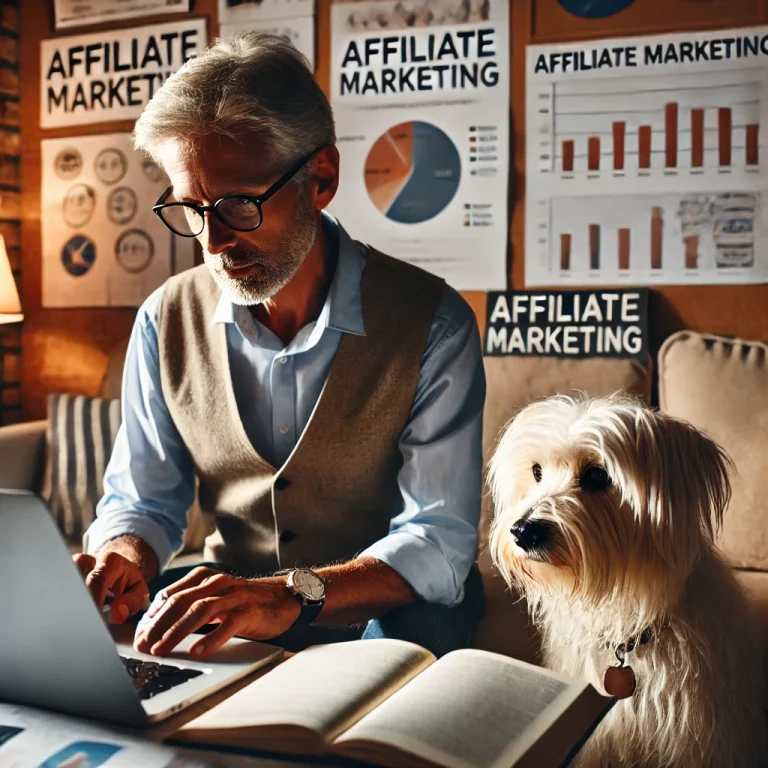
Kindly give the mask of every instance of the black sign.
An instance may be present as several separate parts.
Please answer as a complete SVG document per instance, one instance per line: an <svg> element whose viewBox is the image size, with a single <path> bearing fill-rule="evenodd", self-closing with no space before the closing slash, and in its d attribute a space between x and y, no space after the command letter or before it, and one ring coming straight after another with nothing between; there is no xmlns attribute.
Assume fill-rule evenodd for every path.
<svg viewBox="0 0 768 768"><path fill-rule="evenodd" d="M498 292L488 292L484 354L488 356L516 355L521 356L546 356L570 358L604 357L646 359L648 351L648 325L647 320L648 288L627 290L561 291L557 290Z"/></svg>

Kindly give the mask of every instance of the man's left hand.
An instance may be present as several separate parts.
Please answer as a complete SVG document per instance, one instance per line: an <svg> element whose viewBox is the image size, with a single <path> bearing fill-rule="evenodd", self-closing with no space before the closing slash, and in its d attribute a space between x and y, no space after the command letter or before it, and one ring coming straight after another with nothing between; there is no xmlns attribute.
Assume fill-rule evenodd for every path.
<svg viewBox="0 0 768 768"><path fill-rule="evenodd" d="M202 658L211 654L235 635L255 640L271 639L288 630L299 616L300 604L287 588L285 576L260 579L247 579L231 576L209 568L199 567L177 582L161 591L139 623L133 645L137 651L162 656L169 654L181 640L209 623L219 625L191 646L190 653L194 658Z"/></svg>

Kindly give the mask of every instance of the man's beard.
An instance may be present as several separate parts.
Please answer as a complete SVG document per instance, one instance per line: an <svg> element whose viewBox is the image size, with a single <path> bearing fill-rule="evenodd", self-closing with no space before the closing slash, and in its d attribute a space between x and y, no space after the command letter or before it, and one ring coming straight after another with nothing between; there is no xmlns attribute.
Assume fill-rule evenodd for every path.
<svg viewBox="0 0 768 768"><path fill-rule="evenodd" d="M294 277L314 244L317 232L317 220L315 210L306 194L301 191L295 217L285 230L276 247L269 254L257 248L242 248L235 246L222 255L212 256L204 251L204 259L218 285L226 296L235 304L245 306L254 306L272 297ZM240 279L230 278L225 270L252 265L256 265L247 276Z"/></svg>

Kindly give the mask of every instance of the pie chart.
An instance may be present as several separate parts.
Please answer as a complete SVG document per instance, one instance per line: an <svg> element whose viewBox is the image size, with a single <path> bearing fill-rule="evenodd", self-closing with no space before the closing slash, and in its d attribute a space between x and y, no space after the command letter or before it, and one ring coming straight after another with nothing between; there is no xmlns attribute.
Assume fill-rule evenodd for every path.
<svg viewBox="0 0 768 768"><path fill-rule="evenodd" d="M407 224L420 223L433 218L443 211L457 193L461 175L461 162L457 148L450 138L437 126L423 121L408 121L391 127L375 141L367 155L364 172L367 191L375 207L392 221Z"/></svg>

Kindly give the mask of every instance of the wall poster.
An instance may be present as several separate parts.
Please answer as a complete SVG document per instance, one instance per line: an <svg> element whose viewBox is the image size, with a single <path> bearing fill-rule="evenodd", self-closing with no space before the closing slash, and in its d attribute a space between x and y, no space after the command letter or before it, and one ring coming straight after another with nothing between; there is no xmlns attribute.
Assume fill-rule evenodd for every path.
<svg viewBox="0 0 768 768"><path fill-rule="evenodd" d="M530 286L744 283L768 282L766 148L768 96L768 28L745 29L596 41L580 44L531 46L527 50L527 101L526 284Z"/></svg>
<svg viewBox="0 0 768 768"><path fill-rule="evenodd" d="M332 48L331 95L341 159L341 177L338 193L330 208L355 238L443 277L458 290L505 289L507 282L506 258L508 237L507 194L509 155L509 7L503 0L421 0L408 4L389 1L337 3L332 6Z"/></svg>
<svg viewBox="0 0 768 768"><path fill-rule="evenodd" d="M194 239L175 236L150 209L170 183L163 170L142 153L131 149L129 132L42 140L42 187L41 210L43 250L42 299L45 308L82 307L138 306L171 275L192 267L194 263Z"/></svg>

